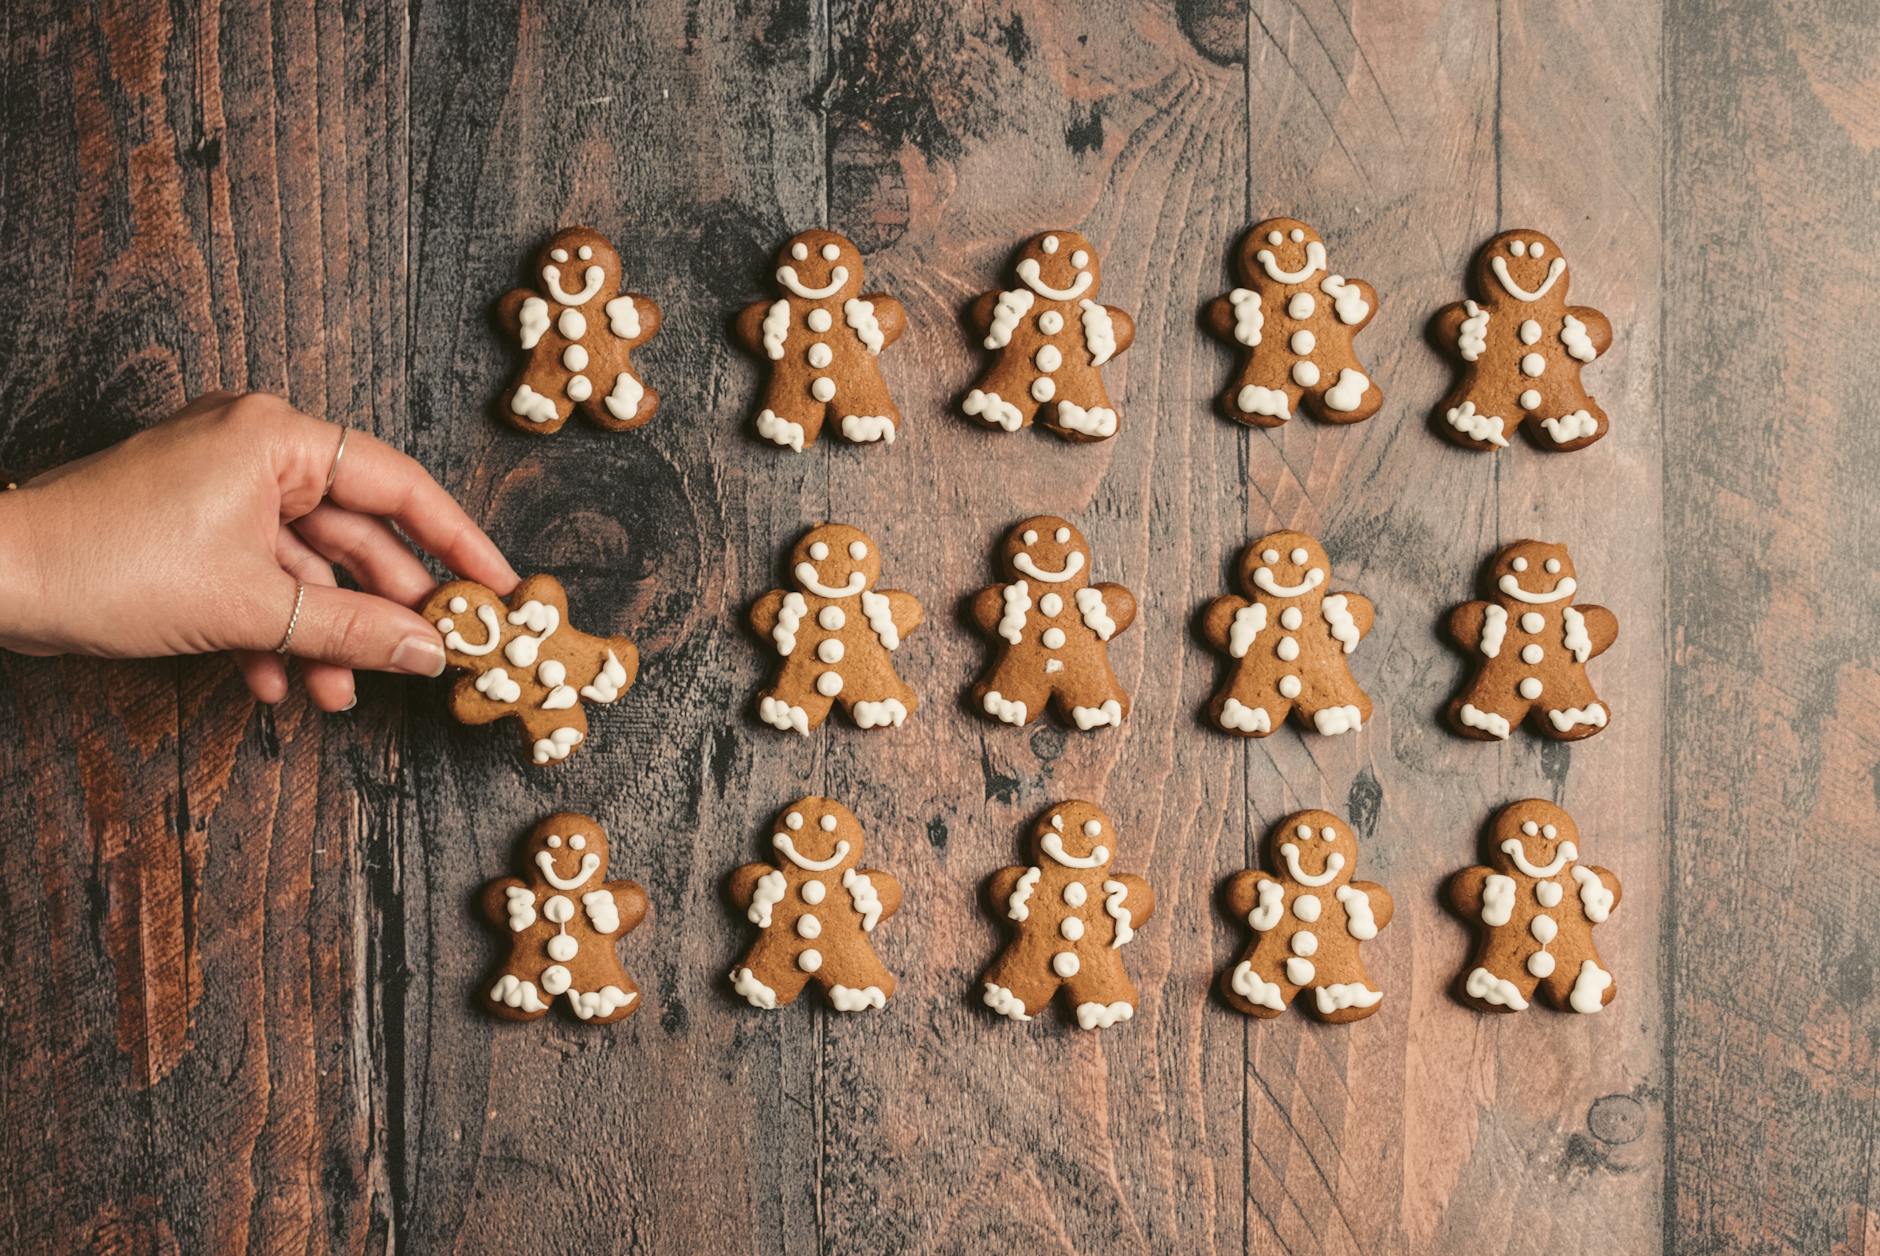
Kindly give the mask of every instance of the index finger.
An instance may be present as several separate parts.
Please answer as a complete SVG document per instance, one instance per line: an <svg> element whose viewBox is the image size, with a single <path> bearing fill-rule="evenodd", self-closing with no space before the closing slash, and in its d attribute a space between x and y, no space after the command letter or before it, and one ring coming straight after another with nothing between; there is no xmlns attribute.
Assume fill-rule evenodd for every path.
<svg viewBox="0 0 1880 1256"><path fill-rule="evenodd" d="M327 497L340 507L389 518L416 544L442 561L454 574L486 584L503 595L519 584L519 577L497 547L448 492L416 460L357 428L351 431Z"/></svg>

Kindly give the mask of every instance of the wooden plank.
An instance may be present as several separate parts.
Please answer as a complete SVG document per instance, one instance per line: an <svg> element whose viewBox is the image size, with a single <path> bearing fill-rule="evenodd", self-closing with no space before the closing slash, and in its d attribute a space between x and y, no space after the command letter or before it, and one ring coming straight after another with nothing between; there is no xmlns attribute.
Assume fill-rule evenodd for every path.
<svg viewBox="0 0 1880 1256"><path fill-rule="evenodd" d="M216 1250L245 1244L356 1248L391 1223L380 1162L383 1086L366 1045L371 886L349 772L383 734L360 718L325 721L300 698L258 714L226 661L116 665L8 660L9 801L33 855L7 864L8 901L37 903L31 929L10 936L6 1164L8 1232L18 1245L56 1248L99 1242ZM1 256L19 311L5 355L6 463L28 473L112 442L210 388L257 386L368 425L400 379L402 319L356 325L352 310L386 302L400 281L404 178L395 143L404 98L398 25L367 16L353 26L290 12L271 28L191 7L140 12L82 5L32 7L9 14ZM348 254L364 251L380 266L353 268Z"/></svg>
<svg viewBox="0 0 1880 1256"><path fill-rule="evenodd" d="M1873 65L1880 20L1871 6L1815 0L1725 10L1672 2L1666 27L1664 417L1668 568L1664 637L1672 664L1668 700L1670 889L1677 926L1664 940L1674 1032L1666 1050L1667 1090L1677 1115L1669 1146L1666 1245L1682 1250L1873 1250L1877 1244L1872 947L1862 927L1880 901L1874 766L1880 755L1876 526L1872 473L1880 452L1867 400L1880 388L1868 303L1875 281L1876 175Z"/></svg>
<svg viewBox="0 0 1880 1256"><path fill-rule="evenodd" d="M739 626L746 604L773 585L783 548L825 503L824 451L784 458L749 434L756 369L729 344L724 320L769 290L766 261L792 230L821 216L824 155L804 101L823 75L821 22L807 6L763 3L736 14L672 4L421 7L413 30L413 345L414 452L462 498L522 571L558 574L582 627L625 631L642 649L642 679L615 708L594 714L591 740L567 763L547 772L520 761L513 736L448 723L441 689L413 697L407 755L414 790L401 808L402 964L410 973L387 1048L403 1079L400 1235L421 1248L452 1237L473 1251L520 1242L514 1218L574 1246L726 1251L755 1246L809 1251L819 1242L815 1147L822 1094L809 1009L763 1015L733 996L722 977L745 939L720 889L731 868L758 856L771 809L815 788L822 741L803 746L742 719L758 683L759 652ZM590 812L609 829L617 874L646 884L654 912L621 950L648 1003L622 1026L602 1032L556 1017L528 1026L494 1022L477 1004L497 943L468 912L472 893L508 869L513 840L539 817L558 808ZM520 436L489 413L515 360L493 331L488 312L547 234L571 222L595 226L618 244L629 283L663 303L665 327L636 360L664 399L654 423L629 435L603 435L577 422L550 440Z"/></svg>

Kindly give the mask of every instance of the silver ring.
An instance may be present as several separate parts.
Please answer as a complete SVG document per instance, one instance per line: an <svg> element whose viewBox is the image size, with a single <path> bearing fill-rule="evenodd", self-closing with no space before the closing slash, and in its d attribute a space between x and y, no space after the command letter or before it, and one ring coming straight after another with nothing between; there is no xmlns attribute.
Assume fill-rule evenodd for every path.
<svg viewBox="0 0 1880 1256"><path fill-rule="evenodd" d="M274 652L278 655L285 656L288 652L302 608L306 585L297 579L295 600L289 622L284 635Z"/></svg>
<svg viewBox="0 0 1880 1256"><path fill-rule="evenodd" d="M342 426L340 439L326 478L322 494L322 500L331 493L346 446L347 439L350 433L350 428Z"/></svg>

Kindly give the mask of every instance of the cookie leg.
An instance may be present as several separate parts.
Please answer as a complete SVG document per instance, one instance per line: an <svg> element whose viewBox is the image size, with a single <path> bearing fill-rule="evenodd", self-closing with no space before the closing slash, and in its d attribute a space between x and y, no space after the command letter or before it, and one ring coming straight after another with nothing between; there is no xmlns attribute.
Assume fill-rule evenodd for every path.
<svg viewBox="0 0 1880 1256"><path fill-rule="evenodd" d="M1053 384L1054 400L1042 408L1043 424L1055 434L1068 439L1087 442L1107 439L1116 433L1119 423L1118 413L1111 404L1101 379L1092 367L1076 371L1061 371L1058 376L1045 378Z"/></svg>
<svg viewBox="0 0 1880 1256"><path fill-rule="evenodd" d="M884 381L871 361L867 370L858 372L852 382L845 384L836 399L835 410L839 416L838 430L843 438L853 443L874 443L892 444L896 438L901 417Z"/></svg>
<svg viewBox="0 0 1880 1256"><path fill-rule="evenodd" d="M843 1013L882 1008L895 991L896 979L872 951L863 948L843 956L839 964L832 956L818 971L816 978L823 986L832 1009Z"/></svg>
<svg viewBox="0 0 1880 1256"><path fill-rule="evenodd" d="M1014 432L1032 423L1039 405L1024 384L1014 373L996 368L982 376L960 402L962 412L983 427L1009 432Z"/></svg>
<svg viewBox="0 0 1880 1256"><path fill-rule="evenodd" d="M1006 724L1023 725L1037 718L1042 712L1053 691L1042 675L1026 674L1032 670L1007 664L995 667L989 675L976 684L972 692L972 708Z"/></svg>
<svg viewBox="0 0 1880 1256"><path fill-rule="evenodd" d="M580 1020L598 1024L608 1024L623 1019L639 1008L639 991L637 985L623 973L598 989L590 991L578 991L571 987L566 993L572 1010Z"/></svg>
<svg viewBox="0 0 1880 1256"><path fill-rule="evenodd" d="M1578 386L1563 384L1547 388L1544 380L1538 405L1525 411L1525 429L1537 447L1550 451L1568 452L1591 445L1603 437L1609 427L1609 420L1599 405ZM1534 398L1524 393L1523 403Z"/></svg>
<svg viewBox="0 0 1880 1256"><path fill-rule="evenodd" d="M1066 996L1073 1009L1078 1025L1087 1030L1108 1028L1133 1018L1138 1002L1138 992L1123 970L1119 956L1113 950L1103 949L1083 955L1080 969L1065 982Z"/></svg>
<svg viewBox="0 0 1880 1256"><path fill-rule="evenodd" d="M1480 451L1489 452L1508 447L1511 430L1521 422L1521 413L1466 392L1453 394L1438 405L1442 434L1455 444Z"/></svg>
<svg viewBox="0 0 1880 1256"><path fill-rule="evenodd" d="M1237 964L1222 974L1221 991L1226 1001L1241 1013L1263 1018L1280 1016L1290 1004L1298 989L1286 976L1287 951L1275 935L1263 934Z"/></svg>
<svg viewBox="0 0 1880 1256"><path fill-rule="evenodd" d="M1316 418L1329 423L1346 424L1361 422L1373 416L1382 407L1383 397L1381 391L1359 365L1354 362L1350 365L1322 369L1319 386L1306 396L1306 406Z"/></svg>
<svg viewBox="0 0 1880 1256"><path fill-rule="evenodd" d="M1366 1018L1374 1014L1381 1004L1383 993L1370 981L1359 964L1345 964L1332 969L1322 963L1317 966L1312 985L1301 992L1307 1001L1306 1005L1316 1017L1330 1023L1348 1023Z"/></svg>
<svg viewBox="0 0 1880 1256"><path fill-rule="evenodd" d="M1285 367L1270 355L1253 354L1217 400L1217 406L1224 415L1245 425L1269 428L1281 426L1291 419L1302 391L1287 377Z"/></svg>
<svg viewBox="0 0 1880 1256"><path fill-rule="evenodd" d="M1527 715L1531 704L1508 687L1492 687L1478 682L1460 697L1452 700L1448 706L1448 719L1453 728L1463 736L1478 740L1506 740Z"/></svg>
<svg viewBox="0 0 1880 1256"><path fill-rule="evenodd" d="M1061 980L1038 962L1020 962L1016 947L1008 947L984 974L979 985L981 1000L994 1011L1013 1020L1028 1021L1047 1007Z"/></svg>
<svg viewBox="0 0 1880 1256"><path fill-rule="evenodd" d="M752 1006L767 1009L783 1007L795 1002L812 975L799 967L792 958L777 954L760 944L752 949L730 972L729 977L734 991L746 999Z"/></svg>
<svg viewBox="0 0 1880 1256"><path fill-rule="evenodd" d="M1053 703L1060 716L1082 731L1105 727L1120 727L1130 708L1130 698L1117 681L1105 658L1086 657L1081 667L1074 667L1056 676L1053 688Z"/></svg>
<svg viewBox="0 0 1880 1256"><path fill-rule="evenodd" d="M1533 708L1533 725L1536 730L1555 740L1572 741L1594 736L1607 726L1611 715L1580 671L1575 670L1566 681L1557 679L1548 687L1543 688L1538 678L1533 678L1532 692L1537 696Z"/></svg>
<svg viewBox="0 0 1880 1256"><path fill-rule="evenodd" d="M643 426L654 417L660 402L659 394L642 380L629 366L623 362L610 372L597 373L593 383L593 394L581 407L585 417L601 429L612 431L627 431Z"/></svg>
<svg viewBox="0 0 1880 1256"><path fill-rule="evenodd" d="M574 411L575 401L568 395L567 386L572 376L563 369L530 369L500 400L499 410L506 422L519 430L533 434L547 435L559 431Z"/></svg>
<svg viewBox="0 0 1880 1256"><path fill-rule="evenodd" d="M1372 701L1340 667L1339 674L1312 677L1305 685L1295 711L1299 718L1323 735L1336 735L1360 731L1372 712Z"/></svg>
<svg viewBox="0 0 1880 1256"><path fill-rule="evenodd" d="M1471 966L1461 977L1459 985L1462 994L1479 1010L1501 1012L1519 1012L1527 1009L1539 980L1509 954L1498 955L1478 952Z"/></svg>
<svg viewBox="0 0 1880 1256"><path fill-rule="evenodd" d="M486 992L490 1010L500 1018L521 1022L534 1021L547 1013L549 1006L536 979L538 973L506 968L491 982Z"/></svg>
<svg viewBox="0 0 1880 1256"><path fill-rule="evenodd" d="M767 387L763 403L755 419L755 431L763 439L799 452L815 442L820 432L827 409L825 403L810 395L802 379L773 376Z"/></svg>
<svg viewBox="0 0 1880 1256"><path fill-rule="evenodd" d="M834 698L819 691L808 668L795 666L793 660L782 669L775 684L761 691L758 696L757 713L765 724L783 731L794 731L805 736L825 720L834 702Z"/></svg>
<svg viewBox="0 0 1880 1256"><path fill-rule="evenodd" d="M845 686L839 699L846 712L859 729L900 727L918 706L918 696L890 670L884 669L881 673Z"/></svg>
<svg viewBox="0 0 1880 1256"><path fill-rule="evenodd" d="M1611 973L1603 968L1596 957L1585 957L1577 962L1560 962L1540 985L1540 994L1552 1007L1581 1014L1596 1014L1616 996L1616 984Z"/></svg>
<svg viewBox="0 0 1880 1256"><path fill-rule="evenodd" d="M1283 724L1292 708L1291 701L1281 696L1270 677L1253 677L1240 670L1231 681L1213 696L1209 708L1210 724L1227 732L1250 737L1266 737Z"/></svg>

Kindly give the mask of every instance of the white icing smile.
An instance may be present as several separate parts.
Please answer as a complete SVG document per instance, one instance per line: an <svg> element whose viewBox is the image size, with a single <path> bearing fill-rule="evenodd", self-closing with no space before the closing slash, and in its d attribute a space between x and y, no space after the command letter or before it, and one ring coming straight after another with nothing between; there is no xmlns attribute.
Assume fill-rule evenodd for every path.
<svg viewBox="0 0 1880 1256"><path fill-rule="evenodd" d="M848 280L849 273L846 267L836 266L831 270L829 283L821 288L810 288L802 285L793 266L783 265L776 271L776 279L787 290L804 299L819 300L836 294Z"/></svg>
<svg viewBox="0 0 1880 1256"><path fill-rule="evenodd" d="M1501 576L1498 586L1503 593L1519 601L1530 604L1544 604L1560 600L1572 595L1577 589L1576 581L1571 577L1565 577L1559 580L1551 591L1544 593L1532 593L1523 588L1514 574Z"/></svg>
<svg viewBox="0 0 1880 1256"><path fill-rule="evenodd" d="M1568 863L1577 859L1577 848L1572 841L1562 841L1557 848L1554 860L1546 866L1537 866L1528 861L1523 844L1519 838L1509 838L1502 843L1501 848L1510 858L1519 871L1533 878L1542 879L1554 876Z"/></svg>
<svg viewBox="0 0 1880 1256"><path fill-rule="evenodd" d="M1308 570L1303 581L1295 585L1282 585L1275 582L1270 568L1263 566L1254 571L1253 582L1259 589L1278 597L1294 597L1311 591L1323 583L1325 578L1325 570L1315 567Z"/></svg>
<svg viewBox="0 0 1880 1256"><path fill-rule="evenodd" d="M776 833L773 837L773 847L793 864L806 871L824 871L834 868L848 856L850 845L846 840L838 841L831 856L821 861L806 858L798 853L790 836L785 833Z"/></svg>
<svg viewBox="0 0 1880 1256"><path fill-rule="evenodd" d="M1048 857L1065 867L1076 869L1089 869L1098 867L1108 862L1110 853L1106 847L1100 844L1093 847L1089 856L1080 858L1066 854L1063 849L1061 835L1055 832L1045 834L1041 842L1041 848Z"/></svg>
<svg viewBox="0 0 1880 1256"><path fill-rule="evenodd" d="M1326 266L1326 250L1320 241L1310 241L1305 245L1306 263L1302 269L1289 272L1277 267L1275 256L1271 250L1261 249L1255 255L1268 277L1278 283L1295 284L1303 282Z"/></svg>
<svg viewBox="0 0 1880 1256"><path fill-rule="evenodd" d="M1305 874L1298 862L1299 850L1296 844L1289 842L1281 846L1281 853L1290 875L1301 884L1311 887L1322 886L1329 883L1342 871L1345 862L1341 852L1333 852L1328 855L1322 872L1316 876Z"/></svg>
<svg viewBox="0 0 1880 1256"><path fill-rule="evenodd" d="M536 857L536 863L549 883L558 890L571 891L585 883L598 867L600 862L598 855L594 853L584 854L581 860L579 875L565 879L556 873L554 855L548 851L539 851Z"/></svg>
<svg viewBox="0 0 1880 1256"><path fill-rule="evenodd" d="M1072 578L1083 569L1084 557L1081 551L1072 550L1068 555L1063 568L1054 572L1039 568L1027 552L1021 552L1012 559L1015 570L1047 583L1061 583Z"/></svg>
<svg viewBox="0 0 1880 1256"><path fill-rule="evenodd" d="M590 266L585 273L585 285L578 293L570 294L563 289L560 282L561 271L558 266L552 264L544 267L542 272L548 294L560 304L566 306L576 306L584 304L599 293L605 278L605 271L600 265Z"/></svg>
<svg viewBox="0 0 1880 1256"><path fill-rule="evenodd" d="M801 585L808 591L827 598L838 599L850 597L862 592L867 583L864 573L859 570L852 572L844 586L834 587L825 585L818 580L818 569L808 562L800 562L794 569L794 575Z"/></svg>
<svg viewBox="0 0 1880 1256"><path fill-rule="evenodd" d="M1530 291L1523 288L1509 276L1506 260L1497 255L1491 261L1491 268L1500 284L1510 295L1523 302L1531 302L1546 294L1566 267L1565 259L1557 256L1550 264L1546 278L1537 289Z"/></svg>
<svg viewBox="0 0 1880 1256"><path fill-rule="evenodd" d="M1075 300L1083 295L1091 285L1093 277L1089 270L1079 270L1075 281L1070 288L1054 288L1042 280L1040 262L1033 258L1024 258L1016 265L1016 272L1022 281L1036 293L1049 299L1063 301Z"/></svg>

